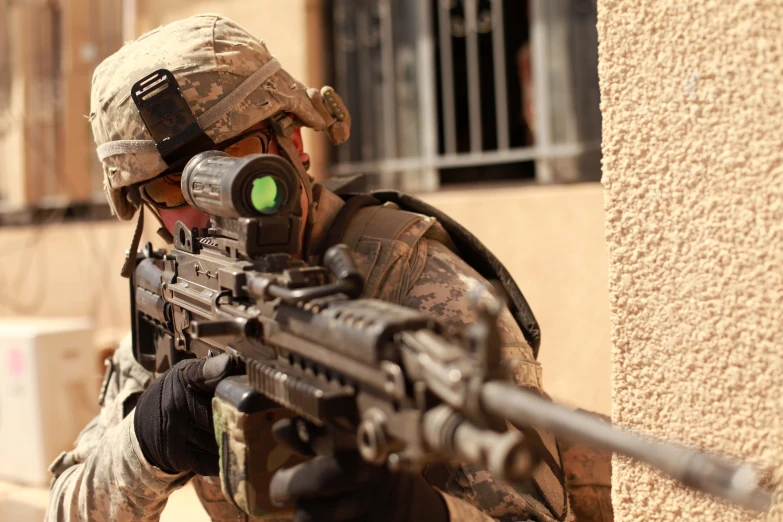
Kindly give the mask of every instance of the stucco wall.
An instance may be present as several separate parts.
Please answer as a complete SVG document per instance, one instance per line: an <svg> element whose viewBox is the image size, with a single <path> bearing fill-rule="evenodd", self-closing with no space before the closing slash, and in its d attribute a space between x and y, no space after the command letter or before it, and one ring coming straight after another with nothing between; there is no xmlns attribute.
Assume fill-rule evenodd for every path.
<svg viewBox="0 0 783 522"><path fill-rule="evenodd" d="M613 414L616 423L767 465L779 475L783 462L783 168L780 155L783 150L783 2L761 0L684 2L680 0L599 0L600 78L602 93L604 171L613 352ZM615 460L613 498L617 520L756 520L749 515L684 489L640 466ZM781 520L783 512L780 507L759 520Z"/></svg>

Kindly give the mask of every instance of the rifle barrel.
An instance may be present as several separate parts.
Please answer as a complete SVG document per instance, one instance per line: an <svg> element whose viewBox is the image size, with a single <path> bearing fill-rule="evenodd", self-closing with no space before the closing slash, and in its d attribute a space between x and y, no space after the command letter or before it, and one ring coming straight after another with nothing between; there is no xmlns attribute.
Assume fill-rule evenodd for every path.
<svg viewBox="0 0 783 522"><path fill-rule="evenodd" d="M768 509L772 501L772 495L758 487L756 470L750 465L736 465L687 447L668 443L651 442L633 433L618 429L585 412L576 411L554 404L533 392L525 390L506 382L492 381L482 386L481 403L487 413L504 418L517 427L531 426L547 430L566 440L583 443L609 451L627 456L652 465L674 478L695 489L715 495L752 510L761 511Z"/></svg>

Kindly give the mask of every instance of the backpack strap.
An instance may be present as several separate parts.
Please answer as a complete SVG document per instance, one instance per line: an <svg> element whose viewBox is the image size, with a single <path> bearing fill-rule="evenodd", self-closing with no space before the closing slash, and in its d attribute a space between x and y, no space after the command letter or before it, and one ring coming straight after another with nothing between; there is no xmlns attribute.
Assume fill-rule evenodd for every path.
<svg viewBox="0 0 783 522"><path fill-rule="evenodd" d="M510 301L508 305L525 338L530 345L536 358L539 351L541 336L541 331L537 321L524 296L511 275L500 261L478 238L452 218L440 210L419 199L407 194L396 191L374 191L370 194L382 203L390 202L398 205L401 209L436 218L453 240L458 249L459 256L487 280L499 280L508 295Z"/></svg>
<svg viewBox="0 0 783 522"><path fill-rule="evenodd" d="M351 222L357 212L363 208L376 206L379 207L382 203L374 197L364 194L347 198L344 206L340 209L331 226L325 242L323 250L320 254L321 258L329 247L345 242L345 236Z"/></svg>

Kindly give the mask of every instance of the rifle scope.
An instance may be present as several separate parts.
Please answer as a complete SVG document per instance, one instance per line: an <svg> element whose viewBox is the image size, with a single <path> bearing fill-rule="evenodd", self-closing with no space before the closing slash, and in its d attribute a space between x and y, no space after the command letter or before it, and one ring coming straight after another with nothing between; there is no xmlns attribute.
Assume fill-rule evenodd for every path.
<svg viewBox="0 0 783 522"><path fill-rule="evenodd" d="M184 197L190 205L207 214L229 218L258 217L281 214L288 211L301 216L301 208L299 200L300 187L297 174L292 165L279 156L264 154L257 154L236 158L219 151L208 151L194 156L188 163L182 173L181 186Z"/></svg>

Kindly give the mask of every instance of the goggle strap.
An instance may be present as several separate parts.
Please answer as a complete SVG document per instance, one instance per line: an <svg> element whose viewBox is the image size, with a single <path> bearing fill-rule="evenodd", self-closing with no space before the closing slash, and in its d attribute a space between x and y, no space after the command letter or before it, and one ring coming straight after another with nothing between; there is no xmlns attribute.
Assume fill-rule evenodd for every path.
<svg viewBox="0 0 783 522"><path fill-rule="evenodd" d="M138 248L143 230L144 222L144 210L143 206L139 208L139 215L133 237L123 266L121 272L122 277L129 279L135 270L136 266L136 260L138 253Z"/></svg>
<svg viewBox="0 0 783 522"><path fill-rule="evenodd" d="M169 244L173 244L173 237L166 227L162 219L157 211L155 207L148 202L143 200L141 203L149 209L151 213L158 222L160 226L156 232L159 237Z"/></svg>
<svg viewBox="0 0 783 522"><path fill-rule="evenodd" d="M308 224L312 224L315 219L315 209L312 189L309 177L300 159L299 154L290 137L288 137L278 134L277 139L278 144L286 155L295 168L306 193L309 208L308 217Z"/></svg>

